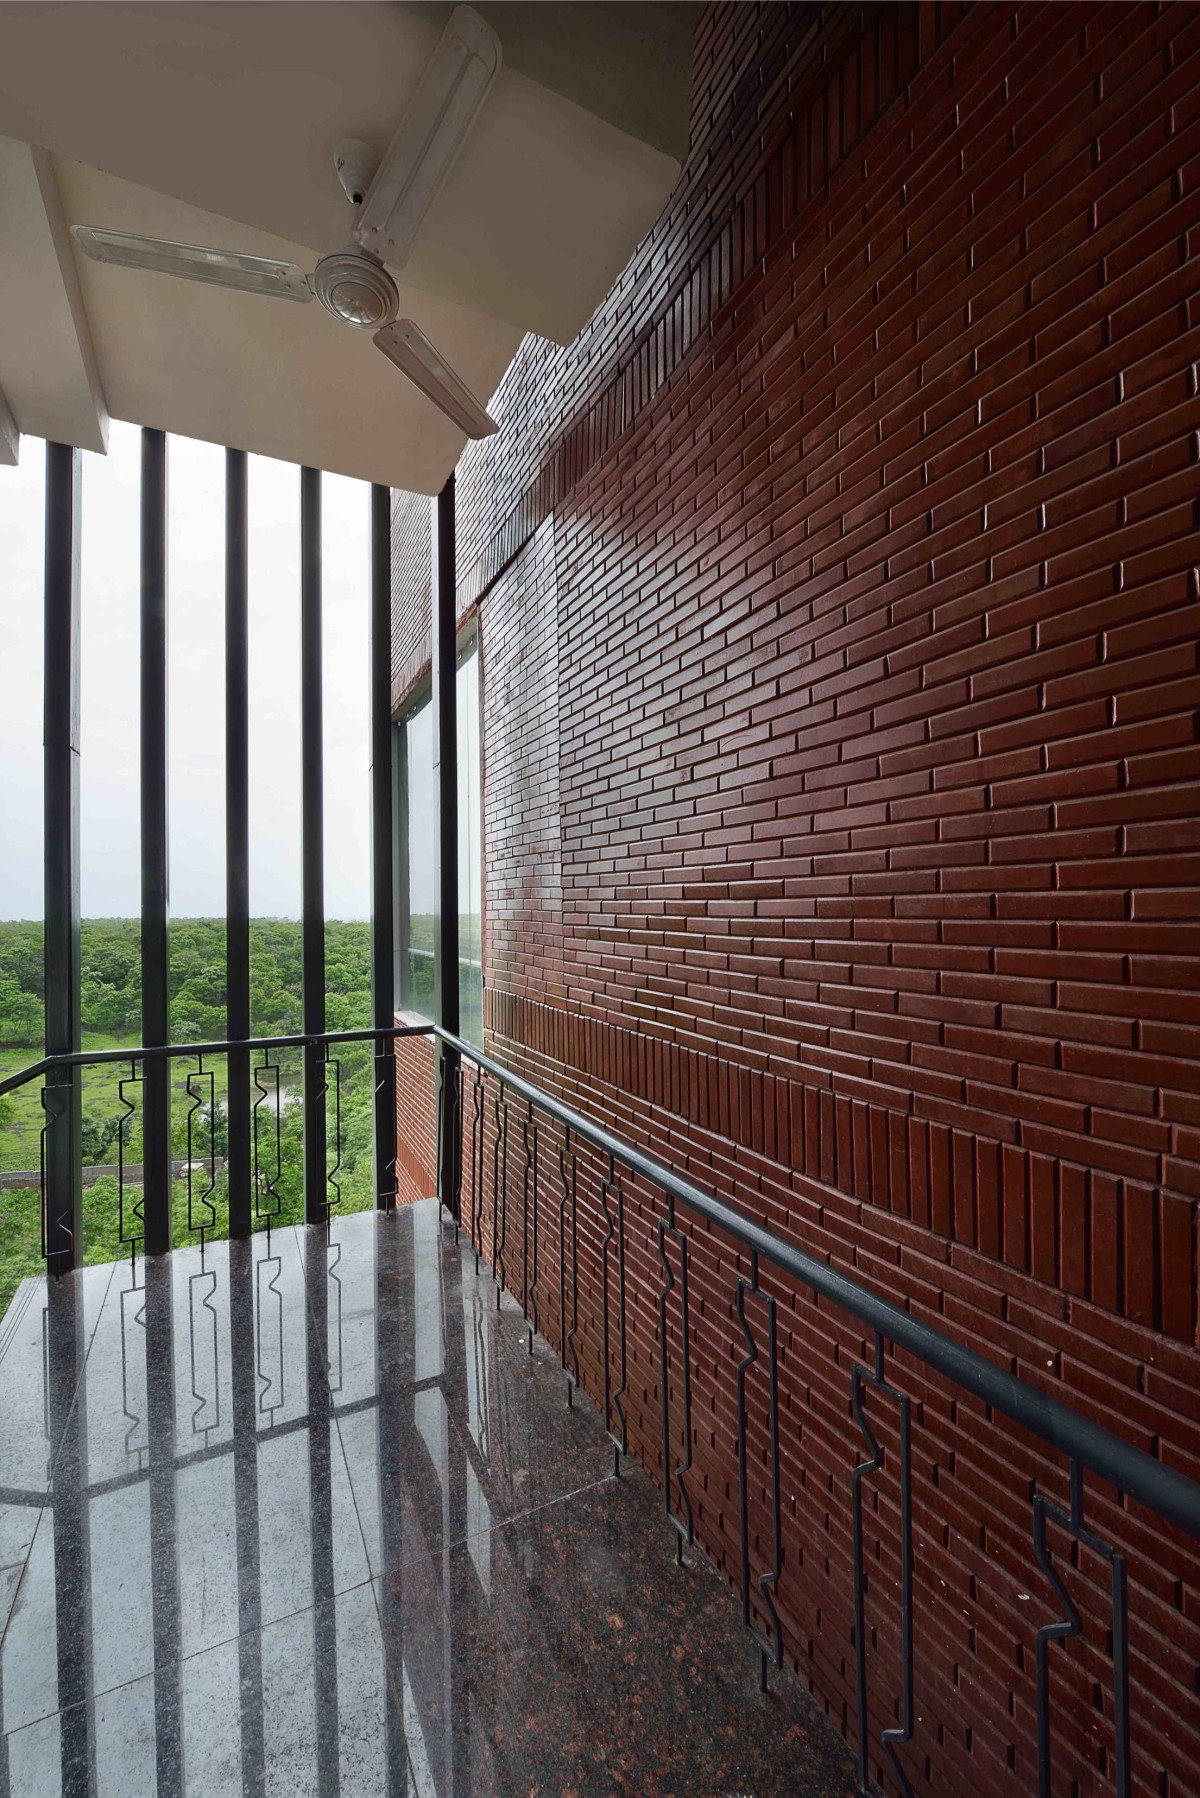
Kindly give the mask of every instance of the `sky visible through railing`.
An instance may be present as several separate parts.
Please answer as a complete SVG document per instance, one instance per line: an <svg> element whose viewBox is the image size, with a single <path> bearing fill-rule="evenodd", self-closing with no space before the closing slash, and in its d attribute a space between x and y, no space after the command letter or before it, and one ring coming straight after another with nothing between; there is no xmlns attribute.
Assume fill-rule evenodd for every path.
<svg viewBox="0 0 1200 1798"><path fill-rule="evenodd" d="M138 956L140 893L139 662L141 431L114 422L107 457L84 454L82 472L80 830L84 1048L108 1049L141 1040ZM168 437L168 735L171 1031L175 1040L211 1040L225 1035L225 452L221 447ZM300 1026L299 924L301 907L300 634L300 469L251 456L248 465L250 871L252 1028L258 1034L292 1033ZM37 1058L42 1041L44 444L26 437L18 468L0 468L0 1072ZM328 475L322 480L326 977L329 1028L369 1024L369 722L370 489L363 483ZM43 1116L36 1086L0 1104L0 1314L17 1279L39 1265L35 1181ZM370 1055L359 1046L342 1055L343 1134L339 1179L343 1204L371 1202ZM117 1068L83 1076L84 1162L104 1167L116 1157L115 1129L122 1112ZM291 1100L284 1123L282 1196L292 1212L300 1205L299 1061L294 1054L281 1060L281 1085ZM105 1176L85 1191L84 1248L88 1261L115 1254L115 1181ZM172 1150L185 1155L188 1096L178 1069L173 1077ZM141 1115L130 1118L124 1147L132 1164L141 1156ZM226 1069L217 1068L217 1103L222 1109ZM182 1192L176 1181L177 1232Z"/></svg>
<svg viewBox="0 0 1200 1798"><path fill-rule="evenodd" d="M82 555L81 907L84 916L135 916L139 907L138 694L139 431L114 422L107 457L84 455ZM217 446L169 438L169 655L171 911L176 917L219 916L224 912L224 453ZM299 917L301 836L299 758L299 471L291 465L253 456L249 476L251 911L258 916ZM5 771L0 813L0 918L37 918L42 912L41 675L44 445L26 437L18 469L0 468L0 745ZM365 484L331 476L323 481L326 842L326 915L365 919L369 914L368 704L369 491Z"/></svg>

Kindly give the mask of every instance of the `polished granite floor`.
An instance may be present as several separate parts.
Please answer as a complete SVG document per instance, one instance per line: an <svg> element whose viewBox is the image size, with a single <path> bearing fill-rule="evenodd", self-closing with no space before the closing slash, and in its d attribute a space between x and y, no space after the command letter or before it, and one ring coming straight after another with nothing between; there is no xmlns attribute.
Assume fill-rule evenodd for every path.
<svg viewBox="0 0 1200 1798"><path fill-rule="evenodd" d="M590 1404L567 1408L559 1366L543 1343L531 1357L520 1309L496 1298L430 1202L378 1219L369 1213L336 1221L329 1233L296 1229L140 1264L95 1267L57 1283L26 1281L0 1325L0 1788L3 1798L259 1793L567 1798L567 1794L838 1795L853 1792L852 1766L840 1739L789 1679L764 1698L732 1595L701 1561L678 1570L656 1493L632 1463L614 1479L611 1446Z"/></svg>

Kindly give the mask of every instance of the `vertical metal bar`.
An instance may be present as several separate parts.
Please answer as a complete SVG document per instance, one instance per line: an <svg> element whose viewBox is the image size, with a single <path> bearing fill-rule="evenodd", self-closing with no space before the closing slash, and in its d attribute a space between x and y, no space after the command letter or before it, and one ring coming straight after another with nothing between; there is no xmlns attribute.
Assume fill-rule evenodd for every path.
<svg viewBox="0 0 1200 1798"><path fill-rule="evenodd" d="M434 755L438 821L438 890L434 929L435 965L435 1018L445 1029L457 1035L460 1027L459 981L458 754L456 662L456 542L455 487L453 474L433 503L433 641L432 664ZM438 1195L444 1205L452 1206L458 1189L460 1061L458 1051L438 1045L444 1098L439 1119L438 1158Z"/></svg>
<svg viewBox="0 0 1200 1798"><path fill-rule="evenodd" d="M167 446L164 432L145 428L142 433L141 484L141 651L140 691L142 1041L147 1047L166 1044L169 1039L168 936L167 593ZM166 1057L147 1057L143 1070L144 1247L147 1255L166 1253L172 1245L172 1189L169 1062Z"/></svg>
<svg viewBox="0 0 1200 1798"><path fill-rule="evenodd" d="M320 1034L325 1028L324 859L323 804L323 708L321 478L318 471L307 467L301 469L301 701L302 823L302 1004L304 1033ZM324 1050L320 1044L306 1044L304 1052L304 1186L306 1222L323 1222L326 1216L326 1154Z"/></svg>
<svg viewBox="0 0 1200 1798"><path fill-rule="evenodd" d="M372 1023L378 1029L393 1025L397 1003L395 936L391 674L391 491L376 483L371 490L371 646L370 679L371 729ZM373 1122L375 1203L383 1211L394 1208L396 1188L397 1124L394 1040L382 1039L376 1046Z"/></svg>
<svg viewBox="0 0 1200 1798"><path fill-rule="evenodd" d="M81 452L61 444L47 444L45 503L44 687L44 912L45 1034L47 1055L74 1053L80 1049L79 751ZM82 1261L81 1074L74 1067L53 1070L46 1082L45 1192L45 1249L49 1271L59 1275Z"/></svg>
<svg viewBox="0 0 1200 1798"><path fill-rule="evenodd" d="M530 1276L530 1195L531 1173L534 1167L533 1106L529 1100L522 1124L522 1140L524 1151L524 1164L522 1182L522 1312L528 1321L531 1289ZM528 1341L532 1353L532 1331Z"/></svg>
<svg viewBox="0 0 1200 1798"><path fill-rule="evenodd" d="M251 1025L249 915L248 544L248 498L247 453L229 448L226 453L225 630L227 1039L249 1039ZM249 1236L252 1220L250 1051L233 1050L227 1057L227 1180L230 1236Z"/></svg>

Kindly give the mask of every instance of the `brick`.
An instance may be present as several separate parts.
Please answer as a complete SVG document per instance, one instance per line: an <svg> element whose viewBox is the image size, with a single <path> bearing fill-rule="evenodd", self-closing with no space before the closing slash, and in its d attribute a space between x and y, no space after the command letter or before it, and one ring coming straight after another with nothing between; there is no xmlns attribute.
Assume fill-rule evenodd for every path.
<svg viewBox="0 0 1200 1798"><path fill-rule="evenodd" d="M1200 1196L1200 876L1196 547L1200 24L1187 6L799 8L748 3L708 5L697 23L692 146L675 195L574 345L525 340L493 403L500 434L468 450L458 470L460 615L477 606L483 649L486 1030L493 1051L724 1198L1196 1473L1196 1206ZM1029 1490L1066 1491L1061 1461L892 1355L888 1370L918 1403L918 1733L909 1755L915 1789L996 1793L1035 1786ZM849 1318L784 1291L787 1653L835 1719L854 1716L847 1492L861 1441L848 1419L847 1367L870 1349ZM1191 1790L1200 1593L1194 1550L1088 1478L1088 1515L1130 1558L1136 1790ZM732 1247L701 1231L694 1240L695 1497L701 1543L727 1571L740 1565L730 1396ZM1083 1554L1070 1576L1087 1628L1056 1665L1054 1790L1111 1782L1092 1692L1108 1693L1104 1571ZM398 704L428 667L428 505L396 498L393 660ZM873 1602L872 1690L896 1693L894 1489L886 1463L865 1507ZM657 1257L645 1221L629 1252L640 1304L630 1405L639 1454L657 1474ZM431 1066L412 1064L406 1179L426 1180ZM594 1283L580 1338L592 1390L600 1370ZM594 1211L588 1207L587 1277L599 1268ZM543 1260L552 1327L555 1244Z"/></svg>

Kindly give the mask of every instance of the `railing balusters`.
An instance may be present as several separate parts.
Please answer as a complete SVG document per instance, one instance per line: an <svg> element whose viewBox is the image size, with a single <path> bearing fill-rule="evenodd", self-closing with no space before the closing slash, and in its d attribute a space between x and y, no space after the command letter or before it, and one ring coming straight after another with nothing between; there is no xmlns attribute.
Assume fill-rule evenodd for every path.
<svg viewBox="0 0 1200 1798"><path fill-rule="evenodd" d="M750 1541L748 1491L748 1414L746 1400L747 1374L759 1357L758 1344L747 1320L745 1298L750 1293L765 1304L768 1326L768 1423L771 1465L772 1523L772 1559L770 1568L758 1580L759 1594L770 1616L772 1647L776 1668L783 1666L782 1627L774 1596L782 1570L777 1322L775 1298L761 1288L759 1256L751 1253L751 1279L739 1278L735 1310L747 1345L747 1354L738 1365L737 1390L742 1598L744 1625L755 1635L750 1594ZM760 1687L767 1690L767 1650L760 1639Z"/></svg>
<svg viewBox="0 0 1200 1798"><path fill-rule="evenodd" d="M493 1149L493 1274L496 1285L497 1310L500 1309L502 1293L505 1282L505 1248L507 1232L507 1099L504 1084L499 1082L494 1103L495 1135Z"/></svg>
<svg viewBox="0 0 1200 1798"><path fill-rule="evenodd" d="M39 1202L41 1257L48 1262L47 1156L47 1135L53 1115L52 1107L47 1102L48 1095L53 1089L44 1083L39 1094L43 1115L43 1122L39 1134ZM68 1246L73 1247L73 1232Z"/></svg>
<svg viewBox="0 0 1200 1798"><path fill-rule="evenodd" d="M476 1062L473 1089L473 1104L471 1150L471 1201L472 1205L471 1236L474 1251L475 1275L479 1275L482 1247L482 1221L481 1214L484 1172L484 1075Z"/></svg>
<svg viewBox="0 0 1200 1798"><path fill-rule="evenodd" d="M677 1225L674 1197L667 1195L667 1219L660 1219L657 1228L658 1253L663 1270L663 1280L658 1297L660 1352L660 1373L664 1506L675 1533L677 1560L681 1566L684 1541L690 1546L694 1539L694 1524L691 1500L685 1482L692 1460L692 1442L687 1239ZM681 1393L683 1405L683 1459L672 1466L667 1303L676 1282L665 1246L668 1236L677 1244L680 1262ZM683 1518L677 1516L672 1504L672 1484L678 1493Z"/></svg>
<svg viewBox="0 0 1200 1798"><path fill-rule="evenodd" d="M281 1109L280 1067L264 1057L252 1072L257 1095L252 1110L252 1130L254 1209L255 1221L266 1221L268 1233L275 1218L279 1216L282 1206L282 1197L276 1185L282 1174ZM274 1168L262 1151L262 1114L264 1107L273 1118L274 1146Z"/></svg>
<svg viewBox="0 0 1200 1798"><path fill-rule="evenodd" d="M1129 1696L1127 1578L1125 1558L1114 1546L1085 1526L1083 1468L1078 1460L1071 1460L1069 1473L1070 1499L1067 1511L1052 1503L1044 1494L1035 1493L1033 1504L1033 1542L1036 1558L1062 1607L1063 1617L1039 1628L1035 1644L1038 1784L1039 1798L1052 1798L1049 1673L1049 1648L1054 1641L1077 1637L1083 1628L1079 1611L1054 1563L1045 1530L1048 1520L1108 1563L1110 1571L1110 1601L1112 1622L1114 1773L1116 1798L1132 1798L1129 1726Z"/></svg>
<svg viewBox="0 0 1200 1798"><path fill-rule="evenodd" d="M574 1340L578 1327L578 1244L577 1221L577 1158L571 1143L571 1131L567 1126L559 1152L561 1191L559 1206L559 1311L560 1361L567 1378L567 1403L572 1406L574 1389L579 1379L578 1354ZM571 1215L572 1325L569 1331L566 1322L566 1252L565 1247L566 1211L569 1204ZM572 1359L574 1372L567 1365L568 1353Z"/></svg>
<svg viewBox="0 0 1200 1798"><path fill-rule="evenodd" d="M199 1232L202 1256L205 1245L206 1233L215 1226L216 1210L211 1198L216 1182L215 1151L215 1079L213 1070L204 1068L203 1055L198 1055L197 1069L186 1076L185 1089L191 1103L186 1116L186 1154L187 1227L190 1234ZM195 1146L195 1131L197 1116L203 1109L203 1086L206 1081L209 1095L208 1128L209 1134L208 1183L205 1192L198 1194L194 1192ZM197 1199L209 1215L197 1224L194 1208ZM196 1087L195 1082L200 1082L200 1091Z"/></svg>
<svg viewBox="0 0 1200 1798"><path fill-rule="evenodd" d="M865 1565L862 1486L865 1478L883 1468L884 1452L869 1422L864 1403L864 1388L868 1386L896 1402L900 1412L900 1437L902 1724L881 1732L881 1742L904 1798L910 1798L911 1788L897 1750L912 1738L914 1725L911 1591L912 1587L910 1400L887 1383L884 1371L884 1336L877 1331L874 1337L874 1363L870 1370L855 1362L851 1372L852 1411L868 1449L868 1458L855 1465L852 1476L855 1636L859 1776L864 1788L868 1781L870 1757L865 1602Z"/></svg>
<svg viewBox="0 0 1200 1798"><path fill-rule="evenodd" d="M537 1216L538 1132L531 1101L521 1125L525 1158L523 1177L523 1312L530 1325L527 1341L529 1354L533 1354L533 1340L538 1328L536 1284L537 1280Z"/></svg>
<svg viewBox="0 0 1200 1798"><path fill-rule="evenodd" d="M625 1397L628 1387L627 1289L625 1210L625 1193L623 1183L618 1179L616 1183L617 1207L618 1291L619 1324L620 1382L614 1394L613 1404L620 1423L619 1446L621 1454L628 1454L628 1425L625 1407ZM615 1468L619 1473L619 1460Z"/></svg>
<svg viewBox="0 0 1200 1798"><path fill-rule="evenodd" d="M126 1090L128 1086L142 1084L136 1061L131 1060L130 1073L118 1081L118 1098L124 1110L118 1124L117 1138L118 1176L118 1221L119 1243L122 1248L128 1246L131 1254L131 1267L136 1268L137 1243L144 1238L144 1199L135 1201L130 1209L139 1228L133 1232L126 1229L126 1208L125 1155L126 1129L136 1109L132 1100L127 1097Z"/></svg>
<svg viewBox="0 0 1200 1798"><path fill-rule="evenodd" d="M461 1058L455 1058L452 1064L451 1075L456 1139L453 1160L452 1188L453 1192L453 1211L455 1227L455 1245L459 1242L462 1217L463 1175L462 1141L463 1125L462 1097L463 1093L463 1071Z"/></svg>
<svg viewBox="0 0 1200 1798"><path fill-rule="evenodd" d="M339 1207L342 1202L341 1185L337 1177L341 1170L343 1145L342 1136L341 1060L331 1056L327 1044L323 1064L327 1123L328 1119L329 1070L333 1072L334 1132L333 1165L328 1169L327 1178L328 1188L332 1189L334 1196L326 1201L326 1220L334 1208Z"/></svg>
<svg viewBox="0 0 1200 1798"><path fill-rule="evenodd" d="M610 1246L614 1236L614 1222L608 1207L609 1181L602 1178L600 1188L600 1201L604 1232L601 1242L601 1296L602 1318L601 1338L602 1356L603 1417L606 1431L611 1435L611 1386L609 1266ZM613 1168L613 1158L609 1156L609 1168Z"/></svg>
<svg viewBox="0 0 1200 1798"><path fill-rule="evenodd" d="M629 1448L629 1305L624 1168L665 1195L666 1211L657 1223L659 1364L664 1504L675 1535L677 1558L693 1539L690 1242L676 1215L678 1203L749 1256L749 1272L737 1278L733 1307L745 1348L735 1367L742 1615L758 1646L761 1682L765 1690L770 1656L782 1667L783 1637L778 1601L782 1569L780 1302L762 1281L764 1264L865 1325L874 1353L850 1369L851 1413L866 1449L852 1469L853 1601L859 1776L865 1789L876 1757L899 1793L912 1792L901 1755L915 1737L914 1541L912 1479L913 1401L885 1377L889 1352L908 1354L1069 1459L1070 1501L1065 1508L1035 1490L1032 1503L1033 1549L1062 1613L1036 1631L1037 1786L1042 1798L1050 1798L1054 1768L1050 1680L1052 1644L1081 1635L1084 1619L1051 1548L1050 1526L1108 1564L1112 1676L1112 1746L1107 1758L1116 1798L1132 1798L1128 1584L1125 1556L1085 1521L1085 1476L1088 1470L1200 1539L1200 1486L853 1280L732 1210L460 1041L454 1045L474 1065L470 1229L479 1268L486 1224L487 1080L495 1080L491 1236L498 1307L506 1284L508 1107L523 1104L522 1299L531 1348L539 1327L539 1159L543 1112L555 1121L559 1176L557 1204L559 1351L569 1405L581 1380L579 1347L578 1142L587 1142L604 1157L599 1184L599 1246L602 1413L618 1471ZM191 1054L197 1065L187 1076L188 1222L204 1243L215 1221L215 1074L203 1058L232 1048L259 1053L252 1120L254 1214L269 1228L282 1209L281 1065L270 1053L298 1042L315 1051L335 1096L335 1160L326 1177L338 1196L341 1155L340 1061L328 1050L331 1040L372 1039L370 1031L89 1053L55 1058L54 1066L123 1062L117 1132L119 1235L136 1256L140 1212L126 1204L126 1135L146 1060L168 1069L170 1061ZM870 1584L865 1511L869 1479L886 1471L884 1516L896 1495L898 1506L900 1688L872 1754L868 1611L883 1583ZM271 1413L283 1403L282 1337L274 1374L266 1365L269 1293L279 1302L280 1260L269 1257L258 1261L257 1356L263 1406ZM63 1083L46 1082L39 1165L45 1242L47 1165L66 1094ZM766 1377L766 1461L750 1433L763 1427L750 1390L762 1391L760 1368ZM204 1435L213 1428L197 1372L193 1379L194 1427ZM36 1080L51 1063L46 1059L0 1081L0 1094ZM896 1449L878 1428L877 1403L885 1398L896 1407ZM672 1382L671 1294L678 1290L680 1377ZM206 1107L209 1132L207 1190L195 1187ZM216 1315L205 1296L192 1312L206 1339ZM770 1515L769 1544L760 1525L764 1464ZM501 1411L509 1400L503 1380L497 1397ZM462 1217L461 1183L451 1208Z"/></svg>

